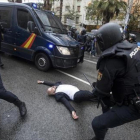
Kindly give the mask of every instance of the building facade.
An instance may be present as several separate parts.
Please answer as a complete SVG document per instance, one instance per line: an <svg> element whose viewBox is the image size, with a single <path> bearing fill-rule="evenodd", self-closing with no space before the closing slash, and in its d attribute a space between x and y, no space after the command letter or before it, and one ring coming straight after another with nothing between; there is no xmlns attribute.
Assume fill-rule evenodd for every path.
<svg viewBox="0 0 140 140"><path fill-rule="evenodd" d="M93 1L91 0L63 0L62 13L62 20L61 18L62 23L68 26L74 26L78 29L79 29L81 24L83 25L87 25L88 28L90 26L92 27L97 24L92 20L86 20L86 6L87 6ZM55 0L52 8L56 15L59 16L60 14L60 0L56 1ZM115 19L117 20L112 20L112 22L115 22L119 24L123 24L124 22L124 20L122 21ZM69 13L70 13L71 10L71 15L73 11L74 16L75 17L71 19L71 17ZM129 0L123 0L127 2ZM100 22L99 24L101 24Z"/></svg>
<svg viewBox="0 0 140 140"><path fill-rule="evenodd" d="M92 1L90 0L63 0L62 13L62 20L61 18L62 23L68 26L75 26L76 28L80 28L80 25L94 24L91 22L86 20L86 6L88 6L88 4ZM52 7L52 9L58 17L60 14L60 0L58 1L54 1L54 3Z"/></svg>

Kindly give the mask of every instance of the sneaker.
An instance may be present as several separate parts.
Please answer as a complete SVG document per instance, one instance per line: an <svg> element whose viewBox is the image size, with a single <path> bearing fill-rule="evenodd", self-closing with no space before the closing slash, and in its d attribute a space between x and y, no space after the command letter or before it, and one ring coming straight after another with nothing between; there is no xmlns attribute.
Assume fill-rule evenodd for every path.
<svg viewBox="0 0 140 140"><path fill-rule="evenodd" d="M27 112L26 106L24 102L20 102L22 103L18 106L21 117L22 117L26 116Z"/></svg>

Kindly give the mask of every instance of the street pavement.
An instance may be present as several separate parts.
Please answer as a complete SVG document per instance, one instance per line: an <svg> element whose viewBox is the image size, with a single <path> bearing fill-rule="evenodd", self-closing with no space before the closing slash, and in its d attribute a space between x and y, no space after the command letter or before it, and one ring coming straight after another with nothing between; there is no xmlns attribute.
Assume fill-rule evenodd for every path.
<svg viewBox="0 0 140 140"><path fill-rule="evenodd" d="M71 84L76 86L80 89L85 90L93 90L88 84L83 74L84 73L88 78L90 82L96 81L97 74L96 67L97 57L91 57L87 52L85 55L85 59L84 63L78 65L77 67L69 69L52 69L47 72L44 72L37 70L33 63L25 60L2 53L2 60L5 65L4 69L0 69L1 76L4 84L5 88L10 91L17 95L20 99L26 103L28 111L27 117L25 119L21 119L17 107L3 100L0 100L0 140L87 140L93 137L94 133L92 129L91 123L94 117L102 113L100 106L97 110L97 103L93 102L85 102L78 104L71 102L76 111L79 118L77 121L73 120L68 110L60 103L56 102L54 98L46 95L47 86L43 85L38 85L36 80L44 80L52 82L61 81L62 83ZM139 120L114 128L110 129L107 134L105 140L139 140L140 135L139 131L140 129L140 120Z"/></svg>

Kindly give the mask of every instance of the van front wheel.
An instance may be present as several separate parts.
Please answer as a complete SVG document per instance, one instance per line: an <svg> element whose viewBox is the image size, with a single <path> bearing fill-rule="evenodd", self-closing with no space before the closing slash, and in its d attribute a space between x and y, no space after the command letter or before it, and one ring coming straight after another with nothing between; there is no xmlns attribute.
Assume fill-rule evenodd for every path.
<svg viewBox="0 0 140 140"><path fill-rule="evenodd" d="M43 53L38 53L35 57L35 64L38 69L42 71L47 71L50 67L50 61L48 57L48 56Z"/></svg>

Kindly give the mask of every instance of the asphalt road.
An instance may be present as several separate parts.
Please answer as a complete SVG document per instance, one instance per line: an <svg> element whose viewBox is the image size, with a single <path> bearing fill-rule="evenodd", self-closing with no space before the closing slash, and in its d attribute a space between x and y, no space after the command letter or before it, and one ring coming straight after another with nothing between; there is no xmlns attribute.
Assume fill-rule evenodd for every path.
<svg viewBox="0 0 140 140"><path fill-rule="evenodd" d="M3 81L5 88L10 91L17 95L21 100L25 101L28 111L27 117L23 121L20 117L18 109L14 105L7 102L3 100L0 100L0 140L87 140L93 137L94 135L92 128L91 123L94 117L101 114L101 107L97 108L97 103L90 102L86 102L78 104L71 102L80 118L77 121L73 120L69 112L61 103L57 103L53 97L47 97L46 92L47 86L43 85L38 85L36 80L44 80L53 82L60 81L67 84L72 84L83 90L91 90L91 88L88 84L83 74L84 72L91 82L96 81L96 77L97 73L96 68L96 64L97 58L94 58L86 54L84 63L79 65L75 68L65 70L61 69L57 70L53 69L47 72L42 72L36 69L33 63L16 57L10 56L6 54L2 54L2 59L5 65L4 69L1 69L0 71ZM140 120L139 120L114 128L110 129L107 134L105 140L139 140L140 134L139 132L140 128Z"/></svg>

